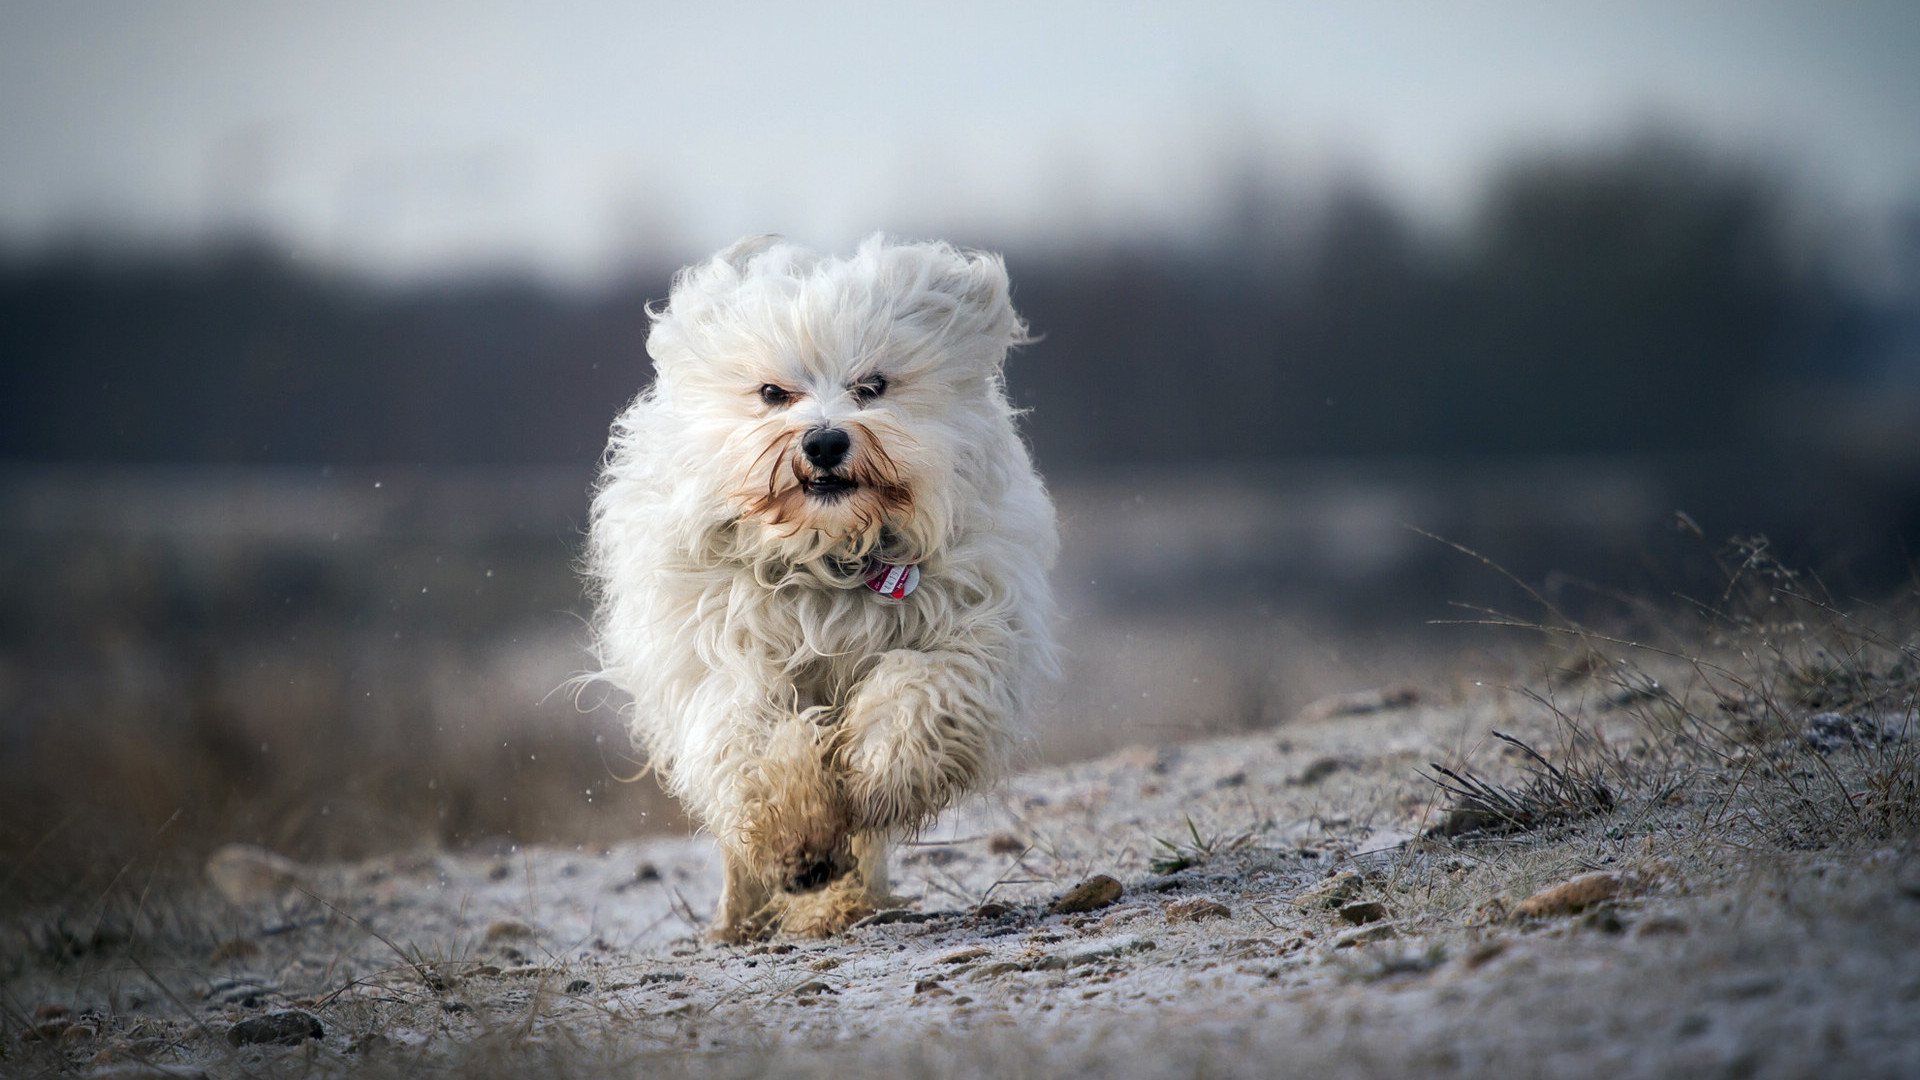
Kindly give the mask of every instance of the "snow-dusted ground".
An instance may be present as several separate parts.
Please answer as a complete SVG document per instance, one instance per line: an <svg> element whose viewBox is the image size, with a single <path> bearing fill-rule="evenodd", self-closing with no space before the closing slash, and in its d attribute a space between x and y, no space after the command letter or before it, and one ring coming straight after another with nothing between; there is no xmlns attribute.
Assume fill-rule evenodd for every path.
<svg viewBox="0 0 1920 1080"><path fill-rule="evenodd" d="M1550 742L1547 719L1506 699L1475 698L1300 720L1260 734L1116 753L1092 762L1034 770L954 813L895 857L895 890L915 899L910 909L832 940L717 946L699 936L718 895L718 862L704 837L657 839L592 850L533 848L474 855L421 851L350 865L302 867L235 856L221 876L238 903L213 891L151 900L117 942L71 916L62 924L78 944L55 963L46 925L19 927L29 948L6 970L2 1072L110 1074L770 1075L1911 1076L1920 1065L1920 864L1911 845L1770 855L1702 840L1703 810L1684 801L1632 807L1525 840L1452 844L1415 838L1436 816L1432 787L1416 774L1431 759L1500 771L1485 736L1493 727ZM1627 892L1599 910L1516 923L1506 912L1535 890L1595 869L1623 874ZM317 1018L325 1034L284 1046L232 1040L242 1022L294 1008ZM1086 913L1053 914L1049 902L1096 873L1122 881L1120 898ZM1350 871L1349 900L1379 902L1378 919L1355 925L1322 899Z"/></svg>

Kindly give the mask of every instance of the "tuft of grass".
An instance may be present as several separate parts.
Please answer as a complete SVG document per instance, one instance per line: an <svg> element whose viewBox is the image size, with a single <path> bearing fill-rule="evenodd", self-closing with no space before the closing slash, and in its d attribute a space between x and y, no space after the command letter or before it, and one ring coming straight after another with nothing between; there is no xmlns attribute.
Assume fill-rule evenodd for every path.
<svg viewBox="0 0 1920 1080"><path fill-rule="evenodd" d="M1457 771L1436 763L1429 763L1436 775L1428 777L1452 803L1432 833L1449 837L1475 834L1500 835L1555 826L1604 813L1616 807L1616 797L1596 765L1584 764L1558 768L1526 742L1496 730L1494 737L1519 750L1526 760L1527 781L1518 785L1498 784L1482 778L1464 765Z"/></svg>
<svg viewBox="0 0 1920 1080"><path fill-rule="evenodd" d="M1252 833L1220 834L1203 837L1190 815L1185 815L1189 838L1182 840L1170 840L1155 836L1154 841L1161 853L1149 859L1149 868L1157 874L1168 874L1203 864L1219 856L1246 846L1252 839Z"/></svg>
<svg viewBox="0 0 1920 1080"><path fill-rule="evenodd" d="M1629 803L1642 810L1659 803L1697 805L1705 836L1737 845L1797 850L1920 839L1920 581L1886 603L1840 602L1815 575L1783 565L1764 538L1737 538L1713 555L1721 579L1716 595L1703 599L1682 594L1665 609L1638 600L1619 622L1640 626L1640 634L1606 633L1528 588L1545 617L1534 621L1490 612L1476 623L1540 632L1573 658L1548 673L1550 692L1581 691L1571 710L1537 691L1520 691L1558 719L1569 743L1559 766L1517 739L1494 733L1524 755L1527 778L1519 784L1498 784L1465 769L1434 765L1431 780L1452 804L1435 834L1450 836L1522 832L1604 813ZM1620 748L1622 727L1633 731L1629 747Z"/></svg>

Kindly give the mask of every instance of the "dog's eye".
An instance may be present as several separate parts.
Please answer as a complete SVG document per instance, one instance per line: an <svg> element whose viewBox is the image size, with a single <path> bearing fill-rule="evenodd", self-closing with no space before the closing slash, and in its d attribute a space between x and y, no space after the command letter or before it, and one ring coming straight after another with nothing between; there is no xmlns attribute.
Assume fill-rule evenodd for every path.
<svg viewBox="0 0 1920 1080"><path fill-rule="evenodd" d="M883 374L875 373L853 384L851 390L857 402L863 405L880 397L885 393L888 387L887 379Z"/></svg>
<svg viewBox="0 0 1920 1080"><path fill-rule="evenodd" d="M769 406L778 407L791 404L795 396L792 392L774 384L763 384L759 389L758 394L762 401Z"/></svg>

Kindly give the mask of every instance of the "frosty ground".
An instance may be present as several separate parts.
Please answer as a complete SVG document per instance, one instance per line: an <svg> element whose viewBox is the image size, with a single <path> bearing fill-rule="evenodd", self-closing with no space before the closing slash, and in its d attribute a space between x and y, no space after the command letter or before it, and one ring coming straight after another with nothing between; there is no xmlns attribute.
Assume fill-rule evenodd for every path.
<svg viewBox="0 0 1920 1080"><path fill-rule="evenodd" d="M894 856L895 889L911 901L838 938L720 946L701 936L718 896L718 861L704 836L597 847L405 852L355 864L302 866L248 848L223 851L203 887L21 917L8 929L0 1071L21 1076L555 1075L1464 1076L1905 1076L1920 1066L1920 865L1908 802L1869 803L1875 782L1910 800L1911 675L1896 648L1894 663L1839 696L1805 692L1739 746L1689 748L1681 718L1713 713L1728 731L1745 723L1723 685L1594 665L1523 688L1475 687L1446 697L1388 692L1334 700L1262 733L1119 752L1090 762L1031 770L953 813ZM1473 821L1431 763L1492 791L1531 797L1528 821ZM1557 805L1540 780L1598 780L1608 793L1592 806ZM1885 825L1822 818L1824 774L1840 787L1842 810L1895 809ZM1119 882L1084 910L1059 910L1061 898L1100 874ZM1526 900L1575 878L1600 891L1585 898ZM1541 750L1552 771L1494 731Z"/></svg>

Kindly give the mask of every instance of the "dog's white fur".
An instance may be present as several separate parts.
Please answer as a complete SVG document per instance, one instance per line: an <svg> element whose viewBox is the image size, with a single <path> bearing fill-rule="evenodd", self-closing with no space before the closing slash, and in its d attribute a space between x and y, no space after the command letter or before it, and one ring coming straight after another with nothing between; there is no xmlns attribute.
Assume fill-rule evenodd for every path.
<svg viewBox="0 0 1920 1080"><path fill-rule="evenodd" d="M822 257L774 238L750 238L678 274L647 340L657 378L616 421L592 511L588 566L596 590L600 676L631 695L630 731L667 787L719 841L727 875L715 936L734 941L776 930L825 935L885 902L887 843L1005 772L1021 711L1053 663L1047 573L1057 548L1053 508L1018 433L1001 375L1008 348L1027 340L999 257L936 243L896 244L876 235L847 258ZM825 426L852 437L843 472L859 485L821 498L802 437ZM919 565L920 585L903 600L880 596L863 584L878 563ZM790 402L763 399L765 386L791 392Z"/></svg>

